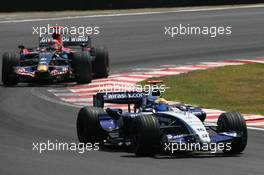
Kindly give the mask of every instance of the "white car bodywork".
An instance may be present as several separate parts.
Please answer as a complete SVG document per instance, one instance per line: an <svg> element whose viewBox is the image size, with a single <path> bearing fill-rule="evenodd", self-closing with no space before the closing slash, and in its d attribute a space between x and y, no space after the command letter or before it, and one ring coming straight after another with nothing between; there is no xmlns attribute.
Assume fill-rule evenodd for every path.
<svg viewBox="0 0 264 175"><path fill-rule="evenodd" d="M176 108L173 108L171 111L159 112L158 113L167 115L172 116L182 121L186 126L191 134L195 135L199 142L202 143L207 143L211 142L211 140L207 131L204 125L198 117L197 117L193 114L189 112L181 111Z"/></svg>

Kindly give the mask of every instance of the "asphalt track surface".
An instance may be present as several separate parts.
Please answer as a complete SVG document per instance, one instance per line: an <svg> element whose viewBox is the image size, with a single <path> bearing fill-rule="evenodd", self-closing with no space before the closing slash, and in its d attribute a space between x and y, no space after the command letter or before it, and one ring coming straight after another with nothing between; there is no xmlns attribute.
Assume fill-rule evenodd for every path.
<svg viewBox="0 0 264 175"><path fill-rule="evenodd" d="M46 93L46 87L32 87L24 86L12 88L1 87L0 92L0 174L18 174L22 175L37 174L41 175L52 174L141 174L213 174L217 175L226 174L263 174L264 170L263 165L264 154L263 149L264 142L263 137L263 131L249 131L249 139L248 146L243 154L236 156L211 155L197 154L190 156L180 156L176 157L160 156L153 158L139 158L128 152L117 150L92 151L83 153L55 151L40 154L32 150L32 143L50 140L64 142L77 142L75 122L78 109L53 103L36 97L34 92ZM264 8L252 8L250 9L225 10L217 11L176 13L164 14L131 16L107 17L54 21L49 24L57 24L70 26L91 25L97 25L101 27L101 35L93 37L96 44L108 46L111 56L111 73L127 71L140 67L144 68L170 64L185 64L226 59L247 58L252 58L264 55L264 38L263 33L264 23ZM37 43L36 37L32 35L32 26L47 25L48 21L42 22L33 22L0 24L0 44L1 52L13 50L15 46L21 43L31 46ZM207 26L232 25L232 35L215 38L211 38L203 36L195 36L176 38L170 38L164 35L164 26L173 26L181 23Z"/></svg>

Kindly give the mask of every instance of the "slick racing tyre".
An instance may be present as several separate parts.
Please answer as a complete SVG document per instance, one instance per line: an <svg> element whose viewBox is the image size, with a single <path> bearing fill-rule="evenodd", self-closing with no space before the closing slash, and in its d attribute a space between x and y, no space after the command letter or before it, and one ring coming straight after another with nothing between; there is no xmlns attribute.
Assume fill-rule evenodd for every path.
<svg viewBox="0 0 264 175"><path fill-rule="evenodd" d="M136 117L133 122L132 127L132 132L131 130L132 135L131 144L133 151L137 156L154 156L158 150L160 146L160 127L158 119L153 115L141 115L143 116Z"/></svg>
<svg viewBox="0 0 264 175"><path fill-rule="evenodd" d="M14 67L19 66L19 55L18 55L15 53L5 53L3 54L2 71L2 81L5 86L14 86L18 84L19 79L17 75L16 75L14 71Z"/></svg>
<svg viewBox="0 0 264 175"><path fill-rule="evenodd" d="M243 152L247 144L247 128L246 123L244 118L240 113L236 112L229 112L225 113L222 113L219 118L217 122L217 132L222 132L235 131L238 135L242 136L237 138L236 138L232 141L229 149L225 149L224 152L225 153L236 154Z"/></svg>
<svg viewBox="0 0 264 175"><path fill-rule="evenodd" d="M92 67L89 53L83 52L79 53L74 53L72 60L72 67L76 76L76 81L78 84L82 84L89 83L92 81Z"/></svg>
<svg viewBox="0 0 264 175"><path fill-rule="evenodd" d="M93 66L93 72L95 73L95 77L98 78L104 78L108 77L109 73L109 57L108 50L104 47L98 47L100 48L95 48L95 60Z"/></svg>
<svg viewBox="0 0 264 175"><path fill-rule="evenodd" d="M102 128L100 124L99 117L101 115L105 115L106 113L102 108L92 107L85 107L81 108L78 114L77 123L77 134L78 138L81 143L97 143L95 142L101 143L106 137L106 133Z"/></svg>

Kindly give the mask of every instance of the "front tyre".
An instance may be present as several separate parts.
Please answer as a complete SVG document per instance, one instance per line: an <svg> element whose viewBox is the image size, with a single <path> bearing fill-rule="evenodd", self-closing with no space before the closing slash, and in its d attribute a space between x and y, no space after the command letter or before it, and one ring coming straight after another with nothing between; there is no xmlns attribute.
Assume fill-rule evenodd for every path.
<svg viewBox="0 0 264 175"><path fill-rule="evenodd" d="M106 135L105 131L103 130L100 124L99 117L101 115L106 115L106 113L102 108L92 107L84 107L82 108L81 108L78 114L77 121L76 126L77 124L77 134L78 138L81 143L94 143L98 142L100 143L105 139Z"/></svg>
<svg viewBox="0 0 264 175"><path fill-rule="evenodd" d="M74 70L75 75L76 77L76 81L78 84L82 84L89 83L92 81L92 67L89 53L83 52L79 53L74 53L72 60L72 67Z"/></svg>
<svg viewBox="0 0 264 175"><path fill-rule="evenodd" d="M14 86L18 84L19 80L18 76L16 75L14 71L14 67L20 66L19 65L19 56L15 53L5 53L3 54L2 71L2 81L5 86Z"/></svg>
<svg viewBox="0 0 264 175"><path fill-rule="evenodd" d="M242 137L236 138L232 141L231 142L230 149L225 149L223 153L236 154L243 152L243 151L247 145L247 128L246 123L244 118L240 113L236 112L229 112L225 113L222 113L219 117L218 121L217 122L217 132L225 132L234 131Z"/></svg>
<svg viewBox="0 0 264 175"><path fill-rule="evenodd" d="M132 134L131 145L134 153L138 156L154 156L158 150L160 146L160 127L158 119L153 115L143 115L134 119L132 126Z"/></svg>

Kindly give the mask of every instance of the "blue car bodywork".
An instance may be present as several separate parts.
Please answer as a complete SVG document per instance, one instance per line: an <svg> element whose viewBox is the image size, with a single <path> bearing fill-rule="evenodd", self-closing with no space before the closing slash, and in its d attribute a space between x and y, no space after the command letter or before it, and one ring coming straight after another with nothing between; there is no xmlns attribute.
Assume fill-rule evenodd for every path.
<svg viewBox="0 0 264 175"><path fill-rule="evenodd" d="M132 128L134 120L144 115L152 115L158 119L160 132L160 146L170 143L178 144L181 143L195 143L200 144L223 143L234 142L242 138L242 134L240 132L229 130L231 131L221 132L217 131L217 124L205 124L206 113L201 108L183 104L169 105L168 111L158 111L154 106L151 108L145 106L149 106L146 102L146 94L143 92L114 92L112 93L97 93L94 97L94 107L104 108L104 103L127 104L128 106L126 113L117 108L111 109L109 108L105 109L106 113L98 117L99 121L100 127L106 134L107 136L103 143L107 144L128 145L132 142ZM213 134L208 132L208 130L212 130Z"/></svg>

